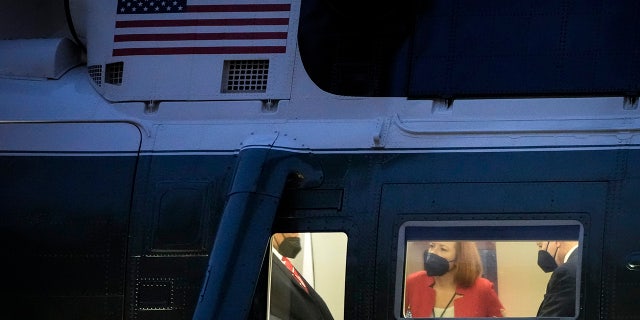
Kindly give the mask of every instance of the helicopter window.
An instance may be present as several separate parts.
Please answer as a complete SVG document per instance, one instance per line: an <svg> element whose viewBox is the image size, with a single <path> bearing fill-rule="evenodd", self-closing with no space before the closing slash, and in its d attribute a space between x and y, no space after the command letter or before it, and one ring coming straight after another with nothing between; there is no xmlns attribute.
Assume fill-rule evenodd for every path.
<svg viewBox="0 0 640 320"><path fill-rule="evenodd" d="M637 58L638 41L627 41L636 38L640 22L633 13L638 12L637 1L621 1L605 5L599 2L548 1L534 5L527 1L417 0L389 3L382 1L368 1L365 7L357 1L310 0L302 2L298 36L300 55L308 74L319 87L334 94L356 96L388 96L435 99L449 98L560 96L623 95L630 91L638 93L637 74L627 70L639 70L640 62Z"/></svg>
<svg viewBox="0 0 640 320"><path fill-rule="evenodd" d="M272 251L269 284L269 318L285 319L292 318L317 318L318 314L325 318L342 319L344 312L345 282L347 237L345 233L277 233L271 237L271 247Z"/></svg>
<svg viewBox="0 0 640 320"><path fill-rule="evenodd" d="M400 230L399 253L404 256L398 260L396 286L396 313L405 318L458 317L548 317L574 319L578 314L583 227L577 221L475 222L471 223L462 221L434 222L406 222Z"/></svg>

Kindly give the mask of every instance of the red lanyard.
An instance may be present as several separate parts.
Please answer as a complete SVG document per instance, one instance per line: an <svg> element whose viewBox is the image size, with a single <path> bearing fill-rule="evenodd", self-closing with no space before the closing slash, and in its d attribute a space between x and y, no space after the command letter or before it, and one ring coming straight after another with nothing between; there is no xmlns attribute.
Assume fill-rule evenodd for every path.
<svg viewBox="0 0 640 320"><path fill-rule="evenodd" d="M282 259L285 265L291 272L293 276L298 282L303 289L308 293L309 291L306 285L298 271L296 270L288 258L283 256Z"/></svg>

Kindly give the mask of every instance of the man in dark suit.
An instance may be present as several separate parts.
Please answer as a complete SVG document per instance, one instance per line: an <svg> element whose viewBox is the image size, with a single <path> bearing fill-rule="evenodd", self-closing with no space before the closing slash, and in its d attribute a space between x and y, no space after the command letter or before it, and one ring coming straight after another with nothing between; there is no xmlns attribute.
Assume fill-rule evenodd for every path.
<svg viewBox="0 0 640 320"><path fill-rule="evenodd" d="M289 258L294 258L301 249L299 235L296 233L282 233L273 235L272 244L274 250L272 254L271 284L270 299L270 319L294 320L299 319L316 319L321 320L328 319L332 320L333 318L325 302L317 293L311 285L306 281L290 263Z"/></svg>
<svg viewBox="0 0 640 320"><path fill-rule="evenodd" d="M552 241L547 244L546 248L539 243L540 251L545 250L548 252L555 249L555 259L557 266L553 272L547 286L546 292L537 314L538 317L574 317L576 312L576 289L577 285L576 278L581 259L578 246L578 241Z"/></svg>

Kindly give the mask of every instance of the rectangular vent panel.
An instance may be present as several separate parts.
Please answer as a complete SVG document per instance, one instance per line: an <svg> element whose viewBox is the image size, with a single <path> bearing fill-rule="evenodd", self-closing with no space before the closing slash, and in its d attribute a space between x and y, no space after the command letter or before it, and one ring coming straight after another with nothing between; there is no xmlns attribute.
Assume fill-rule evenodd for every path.
<svg viewBox="0 0 640 320"><path fill-rule="evenodd" d="M135 301L136 307L140 310L173 310L175 292L174 291L174 281L169 278L142 278L137 280L135 292Z"/></svg>
<svg viewBox="0 0 640 320"><path fill-rule="evenodd" d="M106 65L105 72L105 82L111 84L116 85L120 85L122 84L124 63L122 62L117 62L115 63L111 63Z"/></svg>
<svg viewBox="0 0 640 320"><path fill-rule="evenodd" d="M222 90L223 93L257 93L266 92L267 86L269 64L269 60L228 60L224 62Z"/></svg>
<svg viewBox="0 0 640 320"><path fill-rule="evenodd" d="M95 85L101 86L102 82L102 66L100 65L90 65L92 66L88 66L88 71L90 78L97 84Z"/></svg>

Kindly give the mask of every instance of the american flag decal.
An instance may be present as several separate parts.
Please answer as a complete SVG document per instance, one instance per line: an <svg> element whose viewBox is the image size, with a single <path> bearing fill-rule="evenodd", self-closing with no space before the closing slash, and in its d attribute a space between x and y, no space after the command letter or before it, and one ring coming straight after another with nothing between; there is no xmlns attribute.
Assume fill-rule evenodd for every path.
<svg viewBox="0 0 640 320"><path fill-rule="evenodd" d="M291 5L287 3L264 3L258 0L253 4L211 4L212 0L118 0L115 28L113 56L157 55L206 54L258 54L285 53Z"/></svg>

